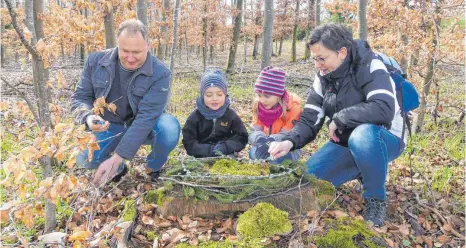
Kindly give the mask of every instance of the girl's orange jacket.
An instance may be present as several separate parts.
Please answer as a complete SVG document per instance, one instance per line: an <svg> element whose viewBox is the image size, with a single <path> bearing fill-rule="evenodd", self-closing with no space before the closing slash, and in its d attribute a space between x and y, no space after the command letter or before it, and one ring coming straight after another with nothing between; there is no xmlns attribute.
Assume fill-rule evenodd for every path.
<svg viewBox="0 0 466 248"><path fill-rule="evenodd" d="M254 124L263 128L265 135L276 134L282 131L288 131L292 129L295 123L292 122L299 120L302 110L300 105L301 103L301 98L294 93L290 92L289 93L288 109L287 111L285 120L281 117L274 121L271 127L268 127L259 120Z"/></svg>

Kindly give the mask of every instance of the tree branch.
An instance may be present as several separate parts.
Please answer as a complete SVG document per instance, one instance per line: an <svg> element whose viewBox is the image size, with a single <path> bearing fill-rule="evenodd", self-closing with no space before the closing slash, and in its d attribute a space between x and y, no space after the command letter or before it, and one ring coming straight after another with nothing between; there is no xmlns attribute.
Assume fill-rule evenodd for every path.
<svg viewBox="0 0 466 248"><path fill-rule="evenodd" d="M24 45L31 55L39 58L41 57L39 55L33 46L27 41L23 33L20 29L18 24L15 11L14 11L11 3L10 0L4 0L6 4L11 18L12 24L16 31L23 45Z"/></svg>
<svg viewBox="0 0 466 248"><path fill-rule="evenodd" d="M1 77L1 80L14 91L18 93L22 99L24 99L29 107L37 123L39 123L39 120L38 115L35 108L33 104L27 96L22 92L9 83L5 78Z"/></svg>

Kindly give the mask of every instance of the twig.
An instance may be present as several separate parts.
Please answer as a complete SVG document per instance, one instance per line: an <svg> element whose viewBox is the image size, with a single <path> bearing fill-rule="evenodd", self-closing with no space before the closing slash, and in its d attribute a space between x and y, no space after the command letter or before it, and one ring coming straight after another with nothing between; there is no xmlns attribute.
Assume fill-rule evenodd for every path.
<svg viewBox="0 0 466 248"><path fill-rule="evenodd" d="M39 58L42 58L26 39L23 33L20 29L18 24L16 15L15 11L14 11L11 3L10 0L4 0L7 6L11 19L12 24L16 31L22 43L26 48L32 56Z"/></svg>
<svg viewBox="0 0 466 248"><path fill-rule="evenodd" d="M19 94L21 98L22 98L25 100L37 123L39 123L39 119L36 111L33 104L27 96L22 92L9 83L5 78L1 77L2 81L13 90Z"/></svg>

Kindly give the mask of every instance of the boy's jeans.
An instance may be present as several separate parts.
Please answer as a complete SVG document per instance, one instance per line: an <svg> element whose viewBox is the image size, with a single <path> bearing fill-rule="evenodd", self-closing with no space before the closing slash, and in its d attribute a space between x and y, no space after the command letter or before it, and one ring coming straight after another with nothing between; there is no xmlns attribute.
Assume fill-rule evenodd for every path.
<svg viewBox="0 0 466 248"><path fill-rule="evenodd" d="M149 135L144 144L150 144L152 149L150 153L147 157L147 166L153 171L159 171L168 159L168 155L176 146L178 142L180 133L180 125L177 119L171 115L164 113L157 120L152 132ZM128 130L122 125L110 124L109 129L103 132L95 133L96 139L100 146L100 150L95 151L91 162L88 161L88 150L86 150L77 156L77 162L78 166L90 169L96 169L103 162L110 157L111 153L115 150L124 134Z"/></svg>
<svg viewBox="0 0 466 248"><path fill-rule="evenodd" d="M317 176L316 177L330 182L337 187L348 181L362 177L364 191L363 195L365 199L369 197L381 200L386 200L385 187L388 163L398 157L401 153L399 145L400 139L381 126L370 124L362 124L352 132L348 142L348 147L344 147L336 144L330 141L317 151L307 162L308 172Z"/></svg>

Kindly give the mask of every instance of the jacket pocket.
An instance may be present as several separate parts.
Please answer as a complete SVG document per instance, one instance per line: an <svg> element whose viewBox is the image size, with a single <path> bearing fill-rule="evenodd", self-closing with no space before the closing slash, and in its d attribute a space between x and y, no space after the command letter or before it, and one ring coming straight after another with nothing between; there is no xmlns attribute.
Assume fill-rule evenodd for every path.
<svg viewBox="0 0 466 248"><path fill-rule="evenodd" d="M98 98L104 96L105 90L107 89L108 85L108 81L96 79L93 84L93 87L96 98Z"/></svg>

